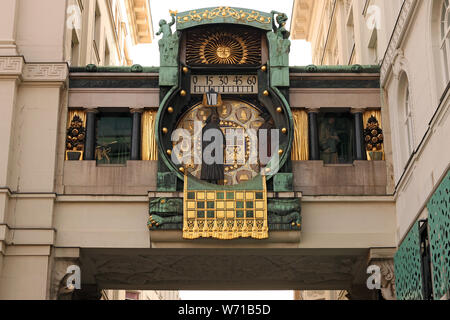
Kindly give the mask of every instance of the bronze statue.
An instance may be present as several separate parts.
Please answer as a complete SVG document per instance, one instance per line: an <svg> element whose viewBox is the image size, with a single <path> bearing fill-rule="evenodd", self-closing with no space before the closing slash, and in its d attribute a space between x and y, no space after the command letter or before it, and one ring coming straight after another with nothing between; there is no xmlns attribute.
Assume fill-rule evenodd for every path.
<svg viewBox="0 0 450 320"><path fill-rule="evenodd" d="M164 39L172 35L172 31L171 28L175 23L176 22L175 18L176 14L175 12L171 12L172 21L168 24L166 20L162 19L159 23L160 29L156 34L158 36L162 34L163 35L162 39Z"/></svg>
<svg viewBox="0 0 450 320"><path fill-rule="evenodd" d="M286 14L275 11L271 11L272 17L272 24L274 33L280 38L284 39L288 39L290 36L290 32L285 28L288 18ZM275 20L278 24L278 27L275 22ZM277 15L276 19L275 15Z"/></svg>
<svg viewBox="0 0 450 320"><path fill-rule="evenodd" d="M340 143L340 139L335 128L335 118L329 118L321 124L320 131L320 136L319 141L322 152L322 159L325 164L338 164L338 144Z"/></svg>
<svg viewBox="0 0 450 320"><path fill-rule="evenodd" d="M221 130L220 125L220 118L215 107L212 113L207 120L205 125L202 130L202 160L201 175L201 179L210 183L216 184L220 184L224 179L224 153L223 151L226 145L225 138ZM216 136L213 141L205 141L204 137L206 133L209 129L214 130L219 130L221 139L220 137L218 141ZM215 159L213 164L207 164L205 161L205 149L214 143L214 149L210 156ZM220 159L216 158L221 156L216 154L217 150L222 150L222 154Z"/></svg>

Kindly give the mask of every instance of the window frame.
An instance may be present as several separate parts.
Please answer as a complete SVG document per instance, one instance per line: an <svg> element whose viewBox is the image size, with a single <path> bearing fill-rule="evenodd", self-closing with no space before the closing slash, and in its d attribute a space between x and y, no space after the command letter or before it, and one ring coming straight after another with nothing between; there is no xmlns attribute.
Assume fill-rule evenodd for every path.
<svg viewBox="0 0 450 320"><path fill-rule="evenodd" d="M450 63L450 9L449 0L443 0L441 6L439 21L439 29L440 27L439 33L440 37L439 38L439 47L442 65L444 70L443 74L444 80L446 84L450 81L450 69L449 71Z"/></svg>

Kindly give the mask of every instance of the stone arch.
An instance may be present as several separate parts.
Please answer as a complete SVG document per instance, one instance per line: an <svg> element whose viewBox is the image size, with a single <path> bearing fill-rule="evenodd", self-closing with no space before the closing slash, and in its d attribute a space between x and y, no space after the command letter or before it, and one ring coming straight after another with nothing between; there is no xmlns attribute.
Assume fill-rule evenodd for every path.
<svg viewBox="0 0 450 320"><path fill-rule="evenodd" d="M435 82L438 98L442 94L447 85L447 84L450 79L450 60L447 61L447 66L443 57L443 52L441 49L441 23L442 11L444 3L450 4L450 1L446 0L428 1L429 22L428 25L429 29L427 35L428 41L431 45L431 60ZM450 52L448 52L446 56L450 57Z"/></svg>
<svg viewBox="0 0 450 320"><path fill-rule="evenodd" d="M397 124L399 141L397 145L402 149L400 153L401 155L401 164L404 166L414 151L416 146L415 142L414 127L414 101L413 97L415 92L411 83L411 79L406 69L400 69L398 76L397 99Z"/></svg>

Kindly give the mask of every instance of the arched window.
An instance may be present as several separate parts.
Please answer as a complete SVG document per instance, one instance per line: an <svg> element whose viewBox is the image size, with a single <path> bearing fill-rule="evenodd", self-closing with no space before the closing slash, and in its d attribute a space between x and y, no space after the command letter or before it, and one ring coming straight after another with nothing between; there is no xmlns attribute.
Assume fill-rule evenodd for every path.
<svg viewBox="0 0 450 320"><path fill-rule="evenodd" d="M406 130L408 151L408 155L412 154L414 150L414 144L413 125L413 121L411 109L410 94L408 84L406 83L405 101L404 110L405 111L404 118L404 123Z"/></svg>
<svg viewBox="0 0 450 320"><path fill-rule="evenodd" d="M443 60L443 64L444 70L443 69L444 79L447 84L450 79L449 71L450 53L450 15L449 0L443 0L442 5L441 11L440 28L440 43L441 55Z"/></svg>
<svg viewBox="0 0 450 320"><path fill-rule="evenodd" d="M413 110L413 100L411 96L409 81L406 73L404 71L400 78L399 84L398 101L398 107L399 105L398 114L398 132L399 136L398 145L401 150L401 155L399 159L403 165L406 165L408 160L414 151L415 147L414 131Z"/></svg>

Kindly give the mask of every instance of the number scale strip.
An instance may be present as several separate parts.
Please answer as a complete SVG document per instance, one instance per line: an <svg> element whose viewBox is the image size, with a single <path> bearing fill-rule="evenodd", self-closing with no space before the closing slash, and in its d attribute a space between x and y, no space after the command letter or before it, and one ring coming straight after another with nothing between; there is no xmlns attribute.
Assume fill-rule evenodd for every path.
<svg viewBox="0 0 450 320"><path fill-rule="evenodd" d="M191 78L191 94L201 94L209 92L211 89L218 93L225 94L258 94L258 79L256 75L192 75Z"/></svg>

